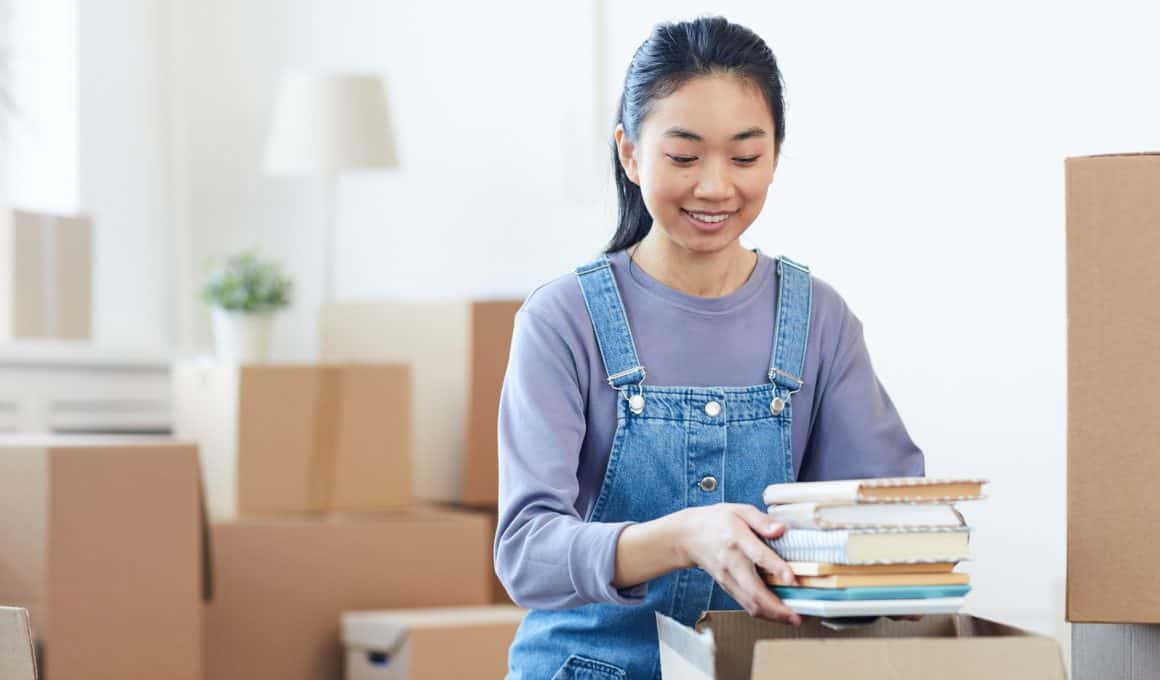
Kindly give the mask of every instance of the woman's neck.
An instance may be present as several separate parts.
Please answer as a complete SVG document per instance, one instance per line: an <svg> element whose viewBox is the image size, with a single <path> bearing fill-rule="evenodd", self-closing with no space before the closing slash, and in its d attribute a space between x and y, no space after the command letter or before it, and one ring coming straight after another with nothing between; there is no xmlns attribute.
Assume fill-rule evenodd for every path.
<svg viewBox="0 0 1160 680"><path fill-rule="evenodd" d="M698 253L682 248L654 229L636 246L629 248L630 260L653 278L678 291L693 296L710 298L723 297L737 290L749 279L757 264L757 254L744 248L737 242L718 252Z"/></svg>

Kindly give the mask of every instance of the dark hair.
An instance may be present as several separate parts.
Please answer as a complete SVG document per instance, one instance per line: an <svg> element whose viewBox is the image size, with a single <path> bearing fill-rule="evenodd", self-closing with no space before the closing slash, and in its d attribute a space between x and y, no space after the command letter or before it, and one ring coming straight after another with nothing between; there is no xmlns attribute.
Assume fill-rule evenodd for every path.
<svg viewBox="0 0 1160 680"><path fill-rule="evenodd" d="M780 71L773 53L761 38L748 28L729 22L722 17L703 17L687 22L659 24L635 53L628 67L615 123L623 125L627 138L636 142L642 121L647 117L655 100L668 96L689 80L697 76L725 73L747 79L759 88L769 105L774 124L775 153L779 150L785 131L783 87ZM612 159L618 199L618 227L606 251L610 253L636 244L649 233L653 221L645 206L639 186L630 181L620 163L615 140L612 145Z"/></svg>

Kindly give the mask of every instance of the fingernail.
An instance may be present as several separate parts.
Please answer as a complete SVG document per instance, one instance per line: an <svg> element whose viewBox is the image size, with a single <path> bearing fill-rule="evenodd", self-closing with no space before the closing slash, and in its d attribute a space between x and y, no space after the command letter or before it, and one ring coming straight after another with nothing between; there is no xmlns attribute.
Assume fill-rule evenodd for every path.
<svg viewBox="0 0 1160 680"><path fill-rule="evenodd" d="M780 526L776 523L772 523L767 527L767 532L772 533L776 532L779 527Z"/></svg>
<svg viewBox="0 0 1160 680"><path fill-rule="evenodd" d="M796 582L792 572L787 570L781 573L780 577L783 585L794 585Z"/></svg>

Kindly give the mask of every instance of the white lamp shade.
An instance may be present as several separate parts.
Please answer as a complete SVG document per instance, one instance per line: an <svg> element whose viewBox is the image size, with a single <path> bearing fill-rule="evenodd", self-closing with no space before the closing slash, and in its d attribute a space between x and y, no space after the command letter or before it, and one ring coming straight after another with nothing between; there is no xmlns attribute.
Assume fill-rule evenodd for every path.
<svg viewBox="0 0 1160 680"><path fill-rule="evenodd" d="M325 76L294 74L284 76L280 85L267 144L264 167L268 173L287 175L332 175L344 170L396 167L398 163L389 120L384 83L380 77L343 75Z"/></svg>

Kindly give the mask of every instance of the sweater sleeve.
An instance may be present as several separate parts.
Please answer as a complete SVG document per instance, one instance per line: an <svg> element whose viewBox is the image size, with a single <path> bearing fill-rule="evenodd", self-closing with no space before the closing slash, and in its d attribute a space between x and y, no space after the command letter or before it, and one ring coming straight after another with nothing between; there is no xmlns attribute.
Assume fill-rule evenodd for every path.
<svg viewBox="0 0 1160 680"><path fill-rule="evenodd" d="M925 475L924 454L911 439L893 403L874 372L860 321L842 302L843 315L836 342L822 359L818 388L815 393L815 416L800 477L802 481Z"/></svg>
<svg viewBox="0 0 1160 680"><path fill-rule="evenodd" d="M523 607L561 610L595 602L634 604L643 601L646 585L617 590L612 584L615 572L616 545L621 531L632 522L605 523L585 522L575 508L579 487L577 468L586 429L584 390L573 349L553 327L525 307L516 316L509 361L500 398L498 429L499 495L497 531L494 544L495 572L514 601Z"/></svg>

